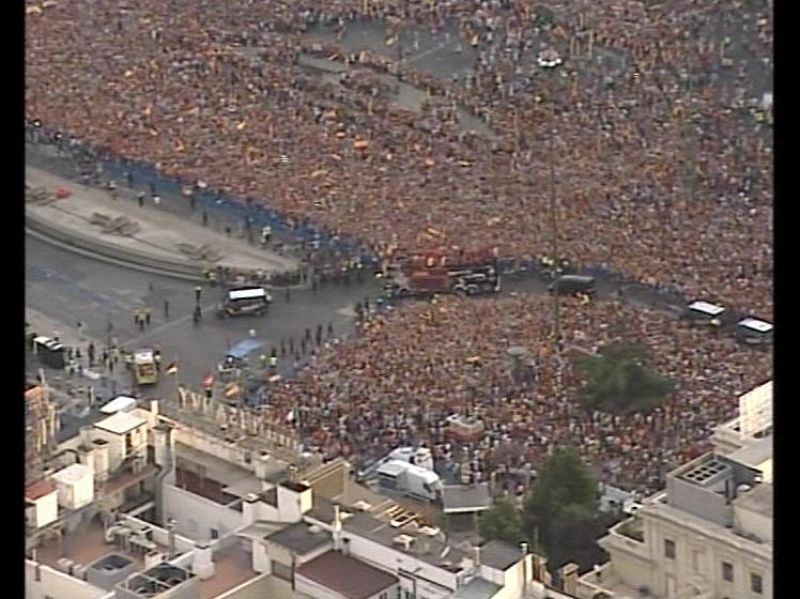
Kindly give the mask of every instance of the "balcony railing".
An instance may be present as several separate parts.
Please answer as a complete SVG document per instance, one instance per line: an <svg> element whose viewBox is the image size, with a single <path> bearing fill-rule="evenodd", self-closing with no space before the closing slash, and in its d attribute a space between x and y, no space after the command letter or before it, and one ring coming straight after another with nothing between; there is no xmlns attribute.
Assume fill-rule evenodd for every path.
<svg viewBox="0 0 800 599"><path fill-rule="evenodd" d="M644 531L643 524L640 518L634 517L620 523L615 527L611 529L612 533L616 532L618 534L634 540L640 543L644 543Z"/></svg>

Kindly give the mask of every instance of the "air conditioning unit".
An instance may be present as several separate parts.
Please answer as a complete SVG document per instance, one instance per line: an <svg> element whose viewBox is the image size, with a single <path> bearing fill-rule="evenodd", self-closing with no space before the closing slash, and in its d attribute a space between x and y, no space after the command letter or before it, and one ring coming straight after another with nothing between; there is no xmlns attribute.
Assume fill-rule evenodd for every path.
<svg viewBox="0 0 800 599"><path fill-rule="evenodd" d="M71 559L67 558L60 558L57 563L57 569L61 571L71 575L74 567L74 563Z"/></svg>
<svg viewBox="0 0 800 599"><path fill-rule="evenodd" d="M144 566L145 570L152 568L160 564L165 561L166 557L162 552L158 551L148 551L144 557Z"/></svg>

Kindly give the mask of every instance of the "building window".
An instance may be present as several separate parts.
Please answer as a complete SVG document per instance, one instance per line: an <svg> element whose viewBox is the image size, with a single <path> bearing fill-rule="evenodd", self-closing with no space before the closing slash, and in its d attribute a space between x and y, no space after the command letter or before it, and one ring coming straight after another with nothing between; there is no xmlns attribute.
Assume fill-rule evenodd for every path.
<svg viewBox="0 0 800 599"><path fill-rule="evenodd" d="M733 566L730 562L722 562L722 577L725 582L733 582L734 579Z"/></svg>
<svg viewBox="0 0 800 599"><path fill-rule="evenodd" d="M751 591L756 594L763 595L763 581L762 576L751 572Z"/></svg>
<svg viewBox="0 0 800 599"><path fill-rule="evenodd" d="M218 539L219 537L219 532L217 529L211 528L210 531L210 538L213 539Z"/></svg>
<svg viewBox="0 0 800 599"><path fill-rule="evenodd" d="M674 540L664 539L664 553L666 558L671 559L675 559L676 555L676 546Z"/></svg>

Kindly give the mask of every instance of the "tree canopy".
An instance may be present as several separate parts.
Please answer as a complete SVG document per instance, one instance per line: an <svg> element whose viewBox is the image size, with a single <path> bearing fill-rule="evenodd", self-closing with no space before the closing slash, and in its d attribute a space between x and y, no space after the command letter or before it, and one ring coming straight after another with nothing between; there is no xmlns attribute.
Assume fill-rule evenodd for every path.
<svg viewBox="0 0 800 599"><path fill-rule="evenodd" d="M575 449L571 447L558 448L543 464L526 500L523 512L523 530L534 543L538 542L540 547L549 558L551 567L555 568L570 560L583 561L582 557L598 551L594 539L603 531L597 519L598 497L597 483Z"/></svg>
<svg viewBox="0 0 800 599"><path fill-rule="evenodd" d="M520 513L507 499L498 499L491 508L482 514L479 523L480 536L486 541L497 539L516 545L525 540Z"/></svg>
<svg viewBox="0 0 800 599"><path fill-rule="evenodd" d="M614 413L623 412L648 411L662 403L674 389L674 383L651 368L646 348L640 345L621 342L616 342L602 347L596 355L578 358L576 364L584 380L584 384L580 392L580 398L584 406L590 409Z"/></svg>

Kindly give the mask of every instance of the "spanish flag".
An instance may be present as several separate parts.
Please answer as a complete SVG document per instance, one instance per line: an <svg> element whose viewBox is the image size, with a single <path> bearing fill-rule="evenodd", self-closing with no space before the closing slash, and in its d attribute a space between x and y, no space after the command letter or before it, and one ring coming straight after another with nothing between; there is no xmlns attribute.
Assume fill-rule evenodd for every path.
<svg viewBox="0 0 800 599"><path fill-rule="evenodd" d="M176 362L173 362L169 364L165 370L165 374L169 375L170 374L177 374L178 372L178 367Z"/></svg>

